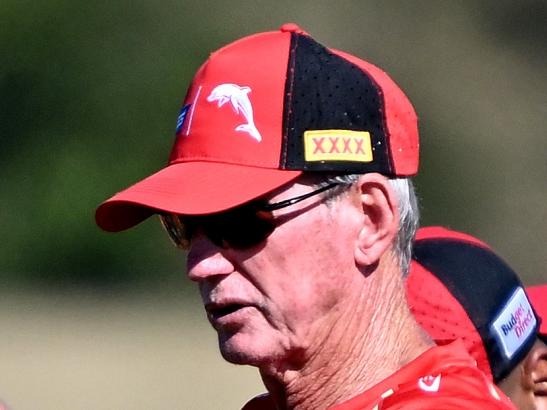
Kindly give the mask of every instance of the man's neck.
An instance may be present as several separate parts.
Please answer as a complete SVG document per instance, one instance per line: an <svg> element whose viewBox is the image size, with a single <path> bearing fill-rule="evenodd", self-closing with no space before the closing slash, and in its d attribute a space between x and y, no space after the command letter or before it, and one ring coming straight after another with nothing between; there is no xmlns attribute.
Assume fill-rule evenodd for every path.
<svg viewBox="0 0 547 410"><path fill-rule="evenodd" d="M432 342L418 326L407 307L402 280L398 280L381 283L389 278L383 277L377 284L362 290L356 303L349 303L329 329L324 333L323 342L317 345L315 351L308 355L303 366L295 369L277 368L261 369L262 378L278 409L306 410L311 409L324 409L347 400L368 389L395 372L432 346Z"/></svg>

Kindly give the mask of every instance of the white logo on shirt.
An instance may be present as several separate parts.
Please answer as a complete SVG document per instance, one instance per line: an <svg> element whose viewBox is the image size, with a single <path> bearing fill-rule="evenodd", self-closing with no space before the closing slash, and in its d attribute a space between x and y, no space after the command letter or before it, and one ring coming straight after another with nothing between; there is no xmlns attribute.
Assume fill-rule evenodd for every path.
<svg viewBox="0 0 547 410"><path fill-rule="evenodd" d="M247 132L252 138L260 142L262 140L262 136L254 124L253 109L251 102L248 95L251 91L251 88L247 86L240 86L235 84L225 83L215 87L211 93L207 98L207 102L212 102L217 101L219 108L223 106L226 102L230 102L232 107L236 114L240 113L246 118L247 123L239 125L234 129L237 131Z"/></svg>
<svg viewBox="0 0 547 410"><path fill-rule="evenodd" d="M428 392L436 392L439 390L441 378L440 374L436 376L429 375L423 377L418 380L418 384L421 389Z"/></svg>

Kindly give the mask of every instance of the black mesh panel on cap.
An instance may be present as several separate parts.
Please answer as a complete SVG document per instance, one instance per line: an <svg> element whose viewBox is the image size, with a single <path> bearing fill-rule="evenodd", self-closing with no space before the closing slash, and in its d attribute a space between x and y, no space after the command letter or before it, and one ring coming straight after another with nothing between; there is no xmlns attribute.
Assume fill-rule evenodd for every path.
<svg viewBox="0 0 547 410"><path fill-rule="evenodd" d="M382 92L373 80L358 67L322 46L306 35L292 33L290 54L288 67L283 122L283 144L280 164L281 168L314 171L339 171L359 173L370 172L378 172L388 175L393 174L387 146L383 112L383 99ZM370 133L373 158L371 162L327 160L323 161L306 162L304 151L304 132L310 130L339 130L366 131ZM327 139L325 149L331 149L332 145ZM337 149L342 150L342 143Z"/></svg>
<svg viewBox="0 0 547 410"><path fill-rule="evenodd" d="M536 339L532 336L520 348L511 359L507 359L501 351L497 340L490 330L490 326L506 302L517 288L523 286L515 272L491 251L482 247L459 241L448 239L441 239L435 240L430 239L416 241L413 250L413 258L437 277L460 303L474 324L483 342L488 358L494 379L497 382L507 375L523 358L527 354Z"/></svg>

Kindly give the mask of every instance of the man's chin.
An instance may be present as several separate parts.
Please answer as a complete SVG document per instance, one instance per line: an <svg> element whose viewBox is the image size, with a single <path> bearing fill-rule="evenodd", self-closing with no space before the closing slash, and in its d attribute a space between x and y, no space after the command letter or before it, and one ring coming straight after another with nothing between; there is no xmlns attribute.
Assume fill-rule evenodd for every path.
<svg viewBox="0 0 547 410"><path fill-rule="evenodd" d="M225 339L221 336L219 336L219 347L222 357L227 361L234 364L243 365L247 365L259 367L265 363L272 361L274 354L268 349L264 345L260 345L260 339L255 337L254 340L245 340L245 337L237 337L242 335L237 335Z"/></svg>
<svg viewBox="0 0 547 410"><path fill-rule="evenodd" d="M256 357L254 357L245 352L233 350L225 349L221 349L221 354L224 359L228 362L234 364L241 365L245 365L258 366L258 361L257 363Z"/></svg>

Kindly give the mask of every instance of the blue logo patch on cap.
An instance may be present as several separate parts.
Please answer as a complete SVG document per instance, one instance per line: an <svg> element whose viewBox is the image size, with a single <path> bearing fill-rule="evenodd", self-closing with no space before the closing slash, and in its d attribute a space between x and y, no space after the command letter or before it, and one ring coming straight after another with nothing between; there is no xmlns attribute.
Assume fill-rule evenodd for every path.
<svg viewBox="0 0 547 410"><path fill-rule="evenodd" d="M177 119L176 130L176 134L178 134L181 130L184 124L185 119L191 105L192 104L187 104L181 108L179 115Z"/></svg>

